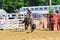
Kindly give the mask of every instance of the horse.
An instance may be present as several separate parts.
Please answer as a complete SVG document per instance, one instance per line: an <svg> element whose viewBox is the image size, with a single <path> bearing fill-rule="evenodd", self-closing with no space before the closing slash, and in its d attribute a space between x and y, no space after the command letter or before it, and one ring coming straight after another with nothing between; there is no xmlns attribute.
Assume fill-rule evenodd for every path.
<svg viewBox="0 0 60 40"><path fill-rule="evenodd" d="M28 13L24 19L23 23L26 23L24 24L25 26L25 30L27 30L30 25L30 29L32 26L31 20L29 15Z"/></svg>
<svg viewBox="0 0 60 40"><path fill-rule="evenodd" d="M30 28L29 28L32 33L36 27L36 25L34 24L32 24L32 19L31 19L29 14L28 13L24 19L23 23L25 23L25 30L27 30L30 25Z"/></svg>

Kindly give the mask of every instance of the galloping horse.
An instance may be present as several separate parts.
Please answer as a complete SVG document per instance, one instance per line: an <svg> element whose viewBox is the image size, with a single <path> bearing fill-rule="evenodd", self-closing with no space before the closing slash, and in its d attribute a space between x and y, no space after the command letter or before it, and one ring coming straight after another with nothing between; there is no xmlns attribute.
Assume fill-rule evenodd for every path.
<svg viewBox="0 0 60 40"><path fill-rule="evenodd" d="M27 23L26 21L27 25L28 28L30 24L30 28L31 26L31 19L29 14L28 13L26 19Z"/></svg>
<svg viewBox="0 0 60 40"><path fill-rule="evenodd" d="M25 30L27 30L30 25L30 29L31 31L32 24L31 19L29 14L26 14L26 16L23 22L24 24L25 22Z"/></svg>
<svg viewBox="0 0 60 40"><path fill-rule="evenodd" d="M25 30L27 30L30 25L30 28L29 28L32 33L35 28L36 27L35 24L32 24L32 17L31 19L32 15L31 17L31 12L28 8L28 11L25 18L23 22L25 23Z"/></svg>

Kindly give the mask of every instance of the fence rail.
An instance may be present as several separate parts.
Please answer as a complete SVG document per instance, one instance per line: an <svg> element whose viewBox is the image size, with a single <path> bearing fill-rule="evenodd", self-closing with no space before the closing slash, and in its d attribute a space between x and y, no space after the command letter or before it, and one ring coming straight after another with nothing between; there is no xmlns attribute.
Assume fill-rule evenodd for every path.
<svg viewBox="0 0 60 40"><path fill-rule="evenodd" d="M19 19L13 19L13 20L0 20L0 29L4 29L5 30L5 29L16 29L16 28L25 28L23 27L24 26L24 24L20 23ZM20 24L19 23L20 23Z"/></svg>

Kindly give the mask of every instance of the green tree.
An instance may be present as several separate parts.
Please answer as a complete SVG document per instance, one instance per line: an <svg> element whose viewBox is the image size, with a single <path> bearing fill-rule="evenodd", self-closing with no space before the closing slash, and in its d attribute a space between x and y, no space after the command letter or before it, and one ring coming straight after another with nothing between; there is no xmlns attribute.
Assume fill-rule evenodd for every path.
<svg viewBox="0 0 60 40"><path fill-rule="evenodd" d="M39 2L40 4L39 0L29 0L30 4L30 6L39 6Z"/></svg>
<svg viewBox="0 0 60 40"><path fill-rule="evenodd" d="M53 8L50 8L49 13L51 14L55 13L54 12Z"/></svg>
<svg viewBox="0 0 60 40"><path fill-rule="evenodd" d="M22 0L4 0L2 4L2 8L6 10L6 11L10 13L11 12L15 12L15 10L20 8L20 7L24 6L24 1ZM1 2L0 1L0 3L1 3Z"/></svg>
<svg viewBox="0 0 60 40"><path fill-rule="evenodd" d="M58 2L55 4L60 5L60 0L55 0Z"/></svg>
<svg viewBox="0 0 60 40"><path fill-rule="evenodd" d="M0 0L0 9L4 8L3 7L3 0Z"/></svg>
<svg viewBox="0 0 60 40"><path fill-rule="evenodd" d="M44 6L49 5L49 0L0 0L0 9L4 9L8 12L10 13L11 12L15 12L15 10L21 8L19 7L28 6ZM60 0L52 0L52 4L55 5L60 5Z"/></svg>
<svg viewBox="0 0 60 40"><path fill-rule="evenodd" d="M52 0L52 5L56 5L57 4L57 0Z"/></svg>
<svg viewBox="0 0 60 40"><path fill-rule="evenodd" d="M49 5L49 0L39 0L40 4L38 4L42 6L45 5Z"/></svg>
<svg viewBox="0 0 60 40"><path fill-rule="evenodd" d="M29 1L31 0L24 0L24 6L27 6L25 7L30 6L30 2Z"/></svg>

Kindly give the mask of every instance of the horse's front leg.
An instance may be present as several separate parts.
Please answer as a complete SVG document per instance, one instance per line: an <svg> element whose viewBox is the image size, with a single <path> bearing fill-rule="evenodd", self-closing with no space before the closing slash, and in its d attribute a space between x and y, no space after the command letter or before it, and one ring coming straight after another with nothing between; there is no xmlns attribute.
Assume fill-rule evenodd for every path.
<svg viewBox="0 0 60 40"><path fill-rule="evenodd" d="M27 32L31 32L31 25L29 23L27 26Z"/></svg>
<svg viewBox="0 0 60 40"><path fill-rule="evenodd" d="M25 30L27 30L27 24L25 24Z"/></svg>

